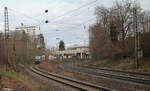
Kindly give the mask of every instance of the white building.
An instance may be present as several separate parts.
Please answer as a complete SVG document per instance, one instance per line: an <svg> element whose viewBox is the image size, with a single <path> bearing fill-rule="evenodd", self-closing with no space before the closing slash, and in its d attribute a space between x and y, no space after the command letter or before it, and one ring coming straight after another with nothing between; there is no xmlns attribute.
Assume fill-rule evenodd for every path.
<svg viewBox="0 0 150 91"><path fill-rule="evenodd" d="M89 58L90 53L89 52L89 48L87 47L71 47L73 48L68 48L68 50L62 51L54 51L53 54L56 55L63 56L67 56L67 58L70 56L72 56L76 57L80 59Z"/></svg>
<svg viewBox="0 0 150 91"><path fill-rule="evenodd" d="M16 29L15 30L19 32L20 31L26 31L24 32L30 35L35 37L36 36L39 29L39 27L33 26L31 26L27 27L22 25L21 27L16 27Z"/></svg>
<svg viewBox="0 0 150 91"><path fill-rule="evenodd" d="M38 30L39 32L40 28L36 26L25 26L22 24L21 23L21 27L16 27L15 30L16 32L21 33L26 32L24 33L28 34L31 38L30 42L27 42L32 45L32 43L39 41L37 40L38 38ZM38 45L37 46L38 48Z"/></svg>

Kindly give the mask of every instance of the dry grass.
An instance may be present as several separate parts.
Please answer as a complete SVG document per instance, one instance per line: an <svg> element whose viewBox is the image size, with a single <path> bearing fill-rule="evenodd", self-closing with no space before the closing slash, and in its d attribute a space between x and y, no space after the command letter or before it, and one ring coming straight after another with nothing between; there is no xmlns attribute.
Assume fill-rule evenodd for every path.
<svg viewBox="0 0 150 91"><path fill-rule="evenodd" d="M27 72L22 71L18 74L19 76L26 84L26 86L32 89L33 89L33 91L35 91L35 90L38 91L35 89L41 86L38 85L40 84L38 84L31 78L25 73Z"/></svg>
<svg viewBox="0 0 150 91"><path fill-rule="evenodd" d="M137 72L141 72L150 73L150 59L148 59L144 61L142 67L141 65L140 69L136 70Z"/></svg>
<svg viewBox="0 0 150 91"><path fill-rule="evenodd" d="M119 70L128 71L135 72L150 73L150 59L142 60L140 63L140 65L138 69L136 69L136 68L135 64L136 66L134 59L130 59L118 60L108 60L104 59L106 60L95 61L91 62L93 61L90 61L86 63L85 64L89 66L97 67L109 69Z"/></svg>
<svg viewBox="0 0 150 91"><path fill-rule="evenodd" d="M2 75L1 84L3 88L8 88L17 89L21 91L34 91L34 90L27 86L23 80L19 78L15 78L12 76L13 77L7 76L4 75L3 77Z"/></svg>
<svg viewBox="0 0 150 91"><path fill-rule="evenodd" d="M61 74L68 77L74 78L74 74L73 73L62 71L64 72L60 73Z"/></svg>
<svg viewBox="0 0 150 91"><path fill-rule="evenodd" d="M1 81L2 87L6 87L16 89L22 89L19 91L37 91L36 88L38 87L34 81L28 77L24 71L19 72L7 71L1 69L0 72L0 74L2 77Z"/></svg>

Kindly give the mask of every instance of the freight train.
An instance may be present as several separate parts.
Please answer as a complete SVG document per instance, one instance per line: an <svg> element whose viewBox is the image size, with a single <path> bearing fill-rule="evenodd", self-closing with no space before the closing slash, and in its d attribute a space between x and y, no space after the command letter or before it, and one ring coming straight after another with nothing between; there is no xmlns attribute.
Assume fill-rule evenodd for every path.
<svg viewBox="0 0 150 91"><path fill-rule="evenodd" d="M35 56L35 59L32 61L36 64L39 64L43 61L45 60L45 55L41 56Z"/></svg>

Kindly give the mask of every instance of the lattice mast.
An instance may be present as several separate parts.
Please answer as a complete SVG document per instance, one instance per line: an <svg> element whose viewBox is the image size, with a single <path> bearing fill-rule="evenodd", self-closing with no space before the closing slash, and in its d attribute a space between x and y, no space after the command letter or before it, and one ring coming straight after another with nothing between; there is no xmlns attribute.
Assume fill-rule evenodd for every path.
<svg viewBox="0 0 150 91"><path fill-rule="evenodd" d="M8 39L9 37L9 25L8 12L8 8L6 6L4 9L4 16L5 20L4 18L5 28L5 38Z"/></svg>
<svg viewBox="0 0 150 91"><path fill-rule="evenodd" d="M142 54L141 44L140 41L141 43L140 38L140 31L138 29L138 23L137 10L136 8L132 9L134 10L134 29L135 43L135 54L136 64L136 68L139 68L139 64L141 63L139 63L141 60L143 55Z"/></svg>
<svg viewBox="0 0 150 91"><path fill-rule="evenodd" d="M9 26L8 13L8 8L6 7L4 7L4 19L5 33L5 49L7 57L7 66L10 66L10 46L9 43L10 45L9 36ZM6 69L7 71L9 67L6 67Z"/></svg>

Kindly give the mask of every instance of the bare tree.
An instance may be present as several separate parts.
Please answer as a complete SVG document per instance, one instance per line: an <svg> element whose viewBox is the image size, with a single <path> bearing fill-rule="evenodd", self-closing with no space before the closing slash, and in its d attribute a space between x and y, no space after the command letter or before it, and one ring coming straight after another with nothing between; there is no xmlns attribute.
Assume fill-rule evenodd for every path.
<svg viewBox="0 0 150 91"><path fill-rule="evenodd" d="M113 36L111 37L113 41L114 39L117 40L121 40L122 42L122 46L125 47L125 39L126 39L128 35L131 30L132 24L133 23L132 20L132 15L133 5L134 3L128 0L129 1L116 2L114 6L110 8L101 7L97 7L95 13L97 15L98 21L99 22L106 28L106 32L107 31ZM135 7L138 9L140 9L140 7Z"/></svg>
<svg viewBox="0 0 150 91"><path fill-rule="evenodd" d="M141 32L149 31L149 19L150 17L148 12L141 9L139 4L130 0L126 0L128 1L125 1L117 2L117 0L113 6L109 8L105 7L96 7L95 12L95 13L97 17L97 23L90 27L90 46L92 55L96 57L94 58L98 58L98 55L100 55L104 56L104 54L110 54L109 57L113 55L117 55L126 56L130 53L134 53L132 52L131 52L130 48L134 48L129 46L134 46L134 45L133 41L129 41L129 40L133 40L134 33L133 26L133 8L136 8L138 12L138 18L139 30L143 31ZM115 50L111 50L112 47ZM112 51L116 51L114 52L112 54ZM109 44L109 48L108 46ZM106 55L105 56L106 58Z"/></svg>

